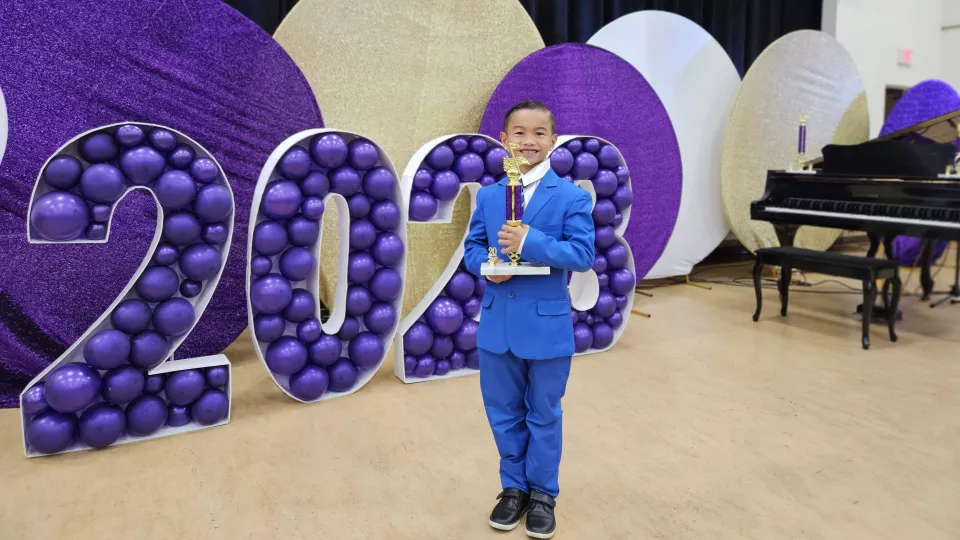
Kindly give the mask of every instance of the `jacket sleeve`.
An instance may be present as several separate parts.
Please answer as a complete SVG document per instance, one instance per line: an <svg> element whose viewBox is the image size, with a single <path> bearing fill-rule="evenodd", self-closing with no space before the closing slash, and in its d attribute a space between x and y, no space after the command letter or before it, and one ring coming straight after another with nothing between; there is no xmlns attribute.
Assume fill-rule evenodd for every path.
<svg viewBox="0 0 960 540"><path fill-rule="evenodd" d="M482 264L487 260L488 254L488 242L480 197L480 193L477 194L477 204L470 221L467 235L464 241L464 263L468 271L478 277L482 277L480 273Z"/></svg>
<svg viewBox="0 0 960 540"><path fill-rule="evenodd" d="M562 229L562 240L558 240L533 228L528 229L523 247L523 255L525 259L539 261L552 267L568 271L584 272L592 267L595 261L595 253L594 248L595 232L592 214L592 199L587 191L581 190L565 214Z"/></svg>

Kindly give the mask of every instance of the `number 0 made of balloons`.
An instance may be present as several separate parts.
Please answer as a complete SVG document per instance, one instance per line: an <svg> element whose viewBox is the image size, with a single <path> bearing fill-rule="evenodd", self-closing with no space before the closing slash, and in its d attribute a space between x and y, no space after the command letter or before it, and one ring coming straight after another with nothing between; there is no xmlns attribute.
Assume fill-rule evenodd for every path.
<svg viewBox="0 0 960 540"><path fill-rule="evenodd" d="M256 184L250 221L247 278L248 317L257 354L278 386L291 397L305 403L354 393L371 378L386 356L387 346L396 332L403 291L406 219L398 204L401 196L395 169L383 150L370 140L351 132L329 129L315 129L297 133L280 144L269 157ZM340 250L337 260L337 281L329 317L322 322L319 287L323 213L336 204Z"/></svg>
<svg viewBox="0 0 960 540"><path fill-rule="evenodd" d="M108 240L113 212L120 200L133 189L147 189L158 203L157 225L148 255L117 299L68 350L28 384L20 397L26 457L103 447L197 430L230 422L230 363L224 355L172 361L172 354L193 329L208 304L221 277L232 238L234 211L233 193L219 164L203 147L185 135L163 126L140 123L106 125L79 135L63 146L44 164L31 197L27 232L30 243L102 243ZM103 272L110 272L109 261L105 261ZM93 284L77 283L81 287L97 287Z"/></svg>

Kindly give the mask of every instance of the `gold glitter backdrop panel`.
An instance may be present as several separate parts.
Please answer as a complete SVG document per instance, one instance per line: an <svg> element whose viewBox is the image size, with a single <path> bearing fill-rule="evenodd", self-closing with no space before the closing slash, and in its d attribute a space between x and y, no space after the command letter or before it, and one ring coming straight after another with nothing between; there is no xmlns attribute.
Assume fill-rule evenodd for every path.
<svg viewBox="0 0 960 540"><path fill-rule="evenodd" d="M491 94L504 75L525 56L544 47L541 36L521 4L515 0L450 1L442 0L301 0L281 23L274 36L296 62L311 85L328 126L359 132L377 141L396 164L406 163L417 149L427 141L446 133L475 132Z"/></svg>
<svg viewBox="0 0 960 540"><path fill-rule="evenodd" d="M721 189L724 209L732 231L743 245L752 252L759 248L780 245L771 223L750 220L750 203L762 197L768 169L785 169L797 156L797 138L800 113L807 113L807 159L818 157L822 147L832 142L851 144L865 141L868 136L868 114L862 81L852 58L842 45L831 36L821 32L805 30L788 34L771 44L757 59L745 75L726 128L721 159ZM814 249L827 249L835 240L840 231L804 227L797 233L797 244Z"/></svg>

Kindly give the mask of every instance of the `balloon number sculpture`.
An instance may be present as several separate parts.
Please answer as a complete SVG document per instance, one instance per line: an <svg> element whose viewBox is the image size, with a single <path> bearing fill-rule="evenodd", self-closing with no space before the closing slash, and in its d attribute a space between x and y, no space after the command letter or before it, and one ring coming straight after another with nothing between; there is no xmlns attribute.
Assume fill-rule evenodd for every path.
<svg viewBox="0 0 960 540"><path fill-rule="evenodd" d="M157 228L147 257L116 300L68 350L28 384L20 397L25 451L27 457L94 448L186 432L227 423L230 415L230 364L224 355L166 362L193 329L218 285L232 238L234 211L233 193L219 164L199 144L174 130L150 124L130 123L104 126L78 136L59 149L42 168L29 205L28 238L31 243L106 243L112 215L117 203L132 189L147 189L159 204Z"/></svg>
<svg viewBox="0 0 960 540"><path fill-rule="evenodd" d="M467 227L454 236L459 240L456 249L440 276L423 298L401 322L402 343L395 344L395 375L406 383L435 378L470 374L479 368L479 356L476 344L481 302L486 281L470 274L463 265L463 239L467 232ZM415 153L404 172L402 183L410 221L422 223L449 223L456 199L463 190L469 193L471 215L475 208L477 191L482 187L493 184L504 171L503 160L508 154L499 142L487 136L474 134L455 134L437 138L423 146Z"/></svg>
<svg viewBox="0 0 960 540"><path fill-rule="evenodd" d="M327 129L316 129L298 133L284 141L270 156L256 185L250 222L247 277L248 315L257 353L280 389L303 403L351 393L363 386L377 370L396 331L403 288L406 222L398 204L401 198L395 170L384 152L374 143L353 133ZM340 247L336 286L330 316L322 323L319 289L322 215L332 203L338 207Z"/></svg>

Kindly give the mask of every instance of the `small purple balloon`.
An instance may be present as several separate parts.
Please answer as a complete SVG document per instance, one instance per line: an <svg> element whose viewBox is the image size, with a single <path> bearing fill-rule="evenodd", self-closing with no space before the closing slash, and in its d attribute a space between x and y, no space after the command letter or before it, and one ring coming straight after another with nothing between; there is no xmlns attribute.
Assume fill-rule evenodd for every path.
<svg viewBox="0 0 960 540"><path fill-rule="evenodd" d="M449 144L455 153L461 154L467 150L468 146L468 142L466 138L461 136L450 139Z"/></svg>
<svg viewBox="0 0 960 540"><path fill-rule="evenodd" d="M420 322L413 324L403 336L403 344L405 353L417 356L427 353L433 347L434 336L433 332L427 324Z"/></svg>
<svg viewBox="0 0 960 540"><path fill-rule="evenodd" d="M602 198L597 200L592 213L594 221L597 225L608 225L614 218L617 212L617 210L614 204L610 199Z"/></svg>
<svg viewBox="0 0 960 540"><path fill-rule="evenodd" d="M292 282L297 282L305 280L313 270L314 260L313 256L309 250L301 247L293 247L284 252L279 261L279 267L281 274Z"/></svg>
<svg viewBox="0 0 960 540"><path fill-rule="evenodd" d="M192 213L186 212L177 212L167 216L164 221L163 234L165 239L175 245L182 246L192 243L201 235L201 225L199 221Z"/></svg>
<svg viewBox="0 0 960 540"><path fill-rule="evenodd" d="M372 168L377 164L379 157L376 147L369 141L362 139L355 139L348 144L348 162L353 168L361 170L367 170Z"/></svg>
<svg viewBox="0 0 960 540"><path fill-rule="evenodd" d="M32 205L30 219L31 224L42 238L53 241L64 241L76 239L82 235L90 222L89 208L83 200L72 192L54 191L45 194L38 198Z"/></svg>
<svg viewBox="0 0 960 540"><path fill-rule="evenodd" d="M436 170L441 170L450 168L453 165L455 156L453 150L447 145L441 144L432 149L427 156L426 161L429 166Z"/></svg>
<svg viewBox="0 0 960 540"><path fill-rule="evenodd" d="M45 398L50 407L58 412L71 413L79 411L90 405L100 393L101 379L100 374L92 367L84 363L74 363L63 364L54 370L45 380Z"/></svg>
<svg viewBox="0 0 960 540"><path fill-rule="evenodd" d="M599 151L600 147L600 143L596 138L587 139L584 143L584 150L591 153L595 154Z"/></svg>
<svg viewBox="0 0 960 540"><path fill-rule="evenodd" d="M145 134L142 128L136 125L126 124L118 128L116 132L116 139L122 146L130 147L144 143L145 138Z"/></svg>
<svg viewBox="0 0 960 540"><path fill-rule="evenodd" d="M479 297L484 297L487 281L485 278L479 277L475 281L475 290L474 294Z"/></svg>
<svg viewBox="0 0 960 540"><path fill-rule="evenodd" d="M286 151L280 159L277 168L281 175L288 180L300 180L306 177L310 171L311 163L311 157L307 150L299 146L294 146Z"/></svg>
<svg viewBox="0 0 960 540"><path fill-rule="evenodd" d="M272 268L272 262L269 257L260 255L253 258L251 262L251 273L255 276L263 276L270 272Z"/></svg>
<svg viewBox="0 0 960 540"><path fill-rule="evenodd" d="M169 266L178 260L179 256L179 252L175 245L167 243L159 244L154 254L153 261L156 264L162 266Z"/></svg>
<svg viewBox="0 0 960 540"><path fill-rule="evenodd" d="M153 395L157 394L163 390L165 380L163 375L148 375L146 378L144 388L144 394Z"/></svg>
<svg viewBox="0 0 960 540"><path fill-rule="evenodd" d="M316 317L312 317L297 324L296 335L299 340L305 343L311 343L319 339L322 334L322 329L319 321Z"/></svg>
<svg viewBox="0 0 960 540"><path fill-rule="evenodd" d="M254 335L260 341L269 343L277 340L283 335L286 325L285 319L280 314L259 314L254 317Z"/></svg>
<svg viewBox="0 0 960 540"><path fill-rule="evenodd" d="M205 222L218 222L227 219L232 208L232 197L229 188L223 185L217 184L211 184L202 187L197 194L193 207L195 212L200 219Z"/></svg>
<svg viewBox="0 0 960 540"><path fill-rule="evenodd" d="M623 310L627 305L627 297L624 295L615 295L616 303L618 311L619 310Z"/></svg>
<svg viewBox="0 0 960 540"><path fill-rule="evenodd" d="M602 289L599 293L597 301L592 310L593 314L597 317L606 318L613 314L616 309L615 299L613 293Z"/></svg>
<svg viewBox="0 0 960 540"><path fill-rule="evenodd" d="M357 170L349 166L342 166L333 171L330 175L330 182L332 191L347 197L358 192L361 186L361 178Z"/></svg>
<svg viewBox="0 0 960 540"><path fill-rule="evenodd" d="M40 382L26 390L21 401L21 408L23 413L29 415L34 415L42 413L50 408L45 399L45 382Z"/></svg>
<svg viewBox="0 0 960 540"><path fill-rule="evenodd" d="M144 374L133 366L125 365L110 370L105 373L102 380L101 391L105 400L111 403L121 405L127 404L142 394L145 382Z"/></svg>
<svg viewBox="0 0 960 540"><path fill-rule="evenodd" d="M369 311L372 307L373 299L367 288L361 285L350 285L347 292L346 301L346 313L348 316L355 317L363 315Z"/></svg>
<svg viewBox="0 0 960 540"><path fill-rule="evenodd" d="M160 266L148 267L136 282L135 289L138 295L143 299L149 302L159 302L169 299L176 293L180 283L179 277L175 271L168 267Z"/></svg>
<svg viewBox="0 0 960 540"><path fill-rule="evenodd" d="M462 307L463 311L465 317L472 318L476 317L480 313L481 309L481 299L478 297L471 297L462 303Z"/></svg>
<svg viewBox="0 0 960 540"><path fill-rule="evenodd" d="M288 236L287 229L281 224L275 221L263 221L255 226L254 230L253 247L260 254L268 256L279 254L287 246L288 240Z"/></svg>
<svg viewBox="0 0 960 540"><path fill-rule="evenodd" d="M593 341L593 333L589 325L583 322L580 322L574 325L574 338L575 350L578 354L589 349Z"/></svg>
<svg viewBox="0 0 960 540"><path fill-rule="evenodd" d="M451 362L446 359L441 359L436 361L436 365L434 373L435 376L440 377L448 374L451 369Z"/></svg>
<svg viewBox="0 0 960 540"><path fill-rule="evenodd" d="M618 329L622 325L623 321L623 315L619 312L614 312L611 316L607 318L605 322L614 330Z"/></svg>
<svg viewBox="0 0 960 540"><path fill-rule="evenodd" d="M119 329L101 329L93 334L84 345L83 354L86 363L99 370L107 370L126 364L129 358L131 347L129 336ZM142 306L146 306L147 324L149 324L150 308L139 300L129 300L125 302L138 302L133 309L139 310ZM124 313L130 310L130 304L121 303L115 311L114 315L119 312ZM136 325L124 326L128 328L140 326L142 313L134 313L133 318Z"/></svg>
<svg viewBox="0 0 960 540"><path fill-rule="evenodd" d="M316 305L313 297L310 292L304 289L295 289L292 293L292 297L290 302L283 312L284 318L291 322L298 323L306 320L314 316L316 312ZM348 294L348 302L349 300L349 292Z"/></svg>
<svg viewBox="0 0 960 540"><path fill-rule="evenodd" d="M162 335L173 337L178 337L187 333L193 325L195 318L194 308L189 301L183 298L172 298L161 303L155 308L153 316L153 324L155 329Z"/></svg>
<svg viewBox="0 0 960 540"><path fill-rule="evenodd" d="M207 244L193 244L184 250L179 259L179 267L182 273L189 279L202 282L210 279L216 276L220 269L222 264L220 251Z"/></svg>
<svg viewBox="0 0 960 540"><path fill-rule="evenodd" d="M213 181L219 175L219 169L216 163L210 158L203 157L194 160L190 167L190 173L199 183L208 183Z"/></svg>
<svg viewBox="0 0 960 540"><path fill-rule="evenodd" d="M480 358L478 349L475 348L465 353L466 360L466 364L467 368L476 370L480 368Z"/></svg>
<svg viewBox="0 0 960 540"><path fill-rule="evenodd" d="M405 375L412 375L416 366L416 357L409 355L405 355L404 358Z"/></svg>
<svg viewBox="0 0 960 540"><path fill-rule="evenodd" d="M358 192L348 198L347 201L350 217L354 219L357 219L365 217L369 214L371 207L370 199L361 192Z"/></svg>
<svg viewBox="0 0 960 540"><path fill-rule="evenodd" d="M598 282L600 289L604 289L608 288L609 284L609 277L608 273L601 273L597 275Z"/></svg>
<svg viewBox="0 0 960 540"><path fill-rule="evenodd" d="M595 227L595 246L601 249L605 249L613 245L616 239L616 235L613 227L606 225L606 226Z"/></svg>
<svg viewBox="0 0 960 540"><path fill-rule="evenodd" d="M296 398L305 401L313 401L320 398L326 391L329 385L329 377L327 371L321 367L309 364L304 366L301 370L291 376L289 381L290 391Z"/></svg>
<svg viewBox="0 0 960 540"><path fill-rule="evenodd" d="M205 374L206 381L209 386L216 388L222 387L227 384L229 375L228 370L226 366L214 366L206 369Z"/></svg>
<svg viewBox="0 0 960 540"><path fill-rule="evenodd" d="M207 389L195 403L190 408L191 415L198 424L206 426L213 425L223 420L227 415L229 411L229 400L225 392L217 389Z"/></svg>
<svg viewBox="0 0 960 540"><path fill-rule="evenodd" d="M614 244L607 249L604 254L611 270L622 268L626 265L629 257L627 248L622 244Z"/></svg>
<svg viewBox="0 0 960 540"><path fill-rule="evenodd" d="M168 344L165 338L156 331L149 330L140 333L133 337L131 341L131 348L130 363L142 369L149 369L161 363L166 356L168 351Z"/></svg>
<svg viewBox="0 0 960 540"><path fill-rule="evenodd" d="M127 430L131 434L137 436L147 436L158 430L166 423L168 411L167 404L159 397L155 395L144 395L133 401L126 409Z"/></svg>
<svg viewBox="0 0 960 540"><path fill-rule="evenodd" d="M564 147L559 147L550 154L550 162L552 170L559 176L563 176L567 174L572 170L574 163L574 157L570 150Z"/></svg>
<svg viewBox="0 0 960 540"><path fill-rule="evenodd" d="M457 157L453 169L462 182L471 182L479 180L485 171L485 164L483 158L478 154L471 152L467 152Z"/></svg>
<svg viewBox="0 0 960 540"><path fill-rule="evenodd" d="M351 389L355 384L358 378L359 374L357 366L347 358L341 358L329 368L329 373L330 379L329 390L337 392L343 392Z"/></svg>
<svg viewBox="0 0 960 540"><path fill-rule="evenodd" d="M443 335L450 335L457 331L460 327L464 320L462 308L458 302L448 297L439 297L434 300L428 308L426 312L426 319L431 328L435 333Z"/></svg>
<svg viewBox="0 0 960 540"><path fill-rule="evenodd" d="M496 180L492 175L486 174L480 177L479 184L484 187L494 184Z"/></svg>
<svg viewBox="0 0 960 540"><path fill-rule="evenodd" d="M336 335L326 334L322 334L319 339L309 345L308 352L309 361L321 366L326 367L330 367L339 359L342 352L342 342Z"/></svg>
<svg viewBox="0 0 960 540"><path fill-rule="evenodd" d="M264 215L272 219L283 220L291 217L298 212L302 203L303 197L299 187L295 182L287 180L279 180L269 183L264 192L261 203L261 210Z"/></svg>
<svg viewBox="0 0 960 540"><path fill-rule="evenodd" d="M106 403L97 403L85 410L79 420L78 431L79 439L85 444L93 448L104 448L116 442L122 435L126 426L126 418L124 412L120 407Z"/></svg>
<svg viewBox="0 0 960 540"><path fill-rule="evenodd" d="M190 175L183 171L175 170L170 170L160 176L156 182L154 188L157 198L164 209L172 210L183 209L190 205L196 197L197 193L197 189L196 184Z"/></svg>
<svg viewBox="0 0 960 540"><path fill-rule="evenodd" d="M421 190L426 190L430 188L433 180L433 175L429 169L420 167L414 175L413 184L414 189Z"/></svg>
<svg viewBox="0 0 960 540"><path fill-rule="evenodd" d="M350 360L356 364L359 368L370 368L375 366L383 357L385 350L384 344L381 338L372 332L366 331L358 334L349 344L348 349L348 353Z"/></svg>
<svg viewBox="0 0 960 540"><path fill-rule="evenodd" d="M46 183L55 189L68 190L76 186L79 181L83 171L83 167L79 160L72 156L63 155L65 156L58 156L51 160L44 170L43 177Z"/></svg>
<svg viewBox="0 0 960 540"><path fill-rule="evenodd" d="M36 452L43 454L51 454L63 451L67 448L77 435L78 427L77 417L72 414L65 414L54 411L47 411L36 416L26 427L25 434L27 445Z"/></svg>
<svg viewBox="0 0 960 540"><path fill-rule="evenodd" d="M374 304L363 316L364 324L367 329L379 335L383 335L389 332L393 328L396 321L396 312L392 305L384 302L379 302Z"/></svg>
<svg viewBox="0 0 960 540"><path fill-rule="evenodd" d="M452 276L445 289L446 294L452 298L461 302L466 300L474 294L476 281L472 275L464 271L458 271Z"/></svg>
<svg viewBox="0 0 960 540"><path fill-rule="evenodd" d="M373 205L370 215L370 221L379 231L393 231L399 226L400 220L400 216L399 207L392 201L382 201Z"/></svg>
<svg viewBox="0 0 960 540"><path fill-rule="evenodd" d="M414 370L414 375L423 378L433 375L436 368L436 359L432 356L428 354L418 356L416 366Z"/></svg>
<svg viewBox="0 0 960 540"><path fill-rule="evenodd" d="M494 146L489 149L484 158L487 173L496 177L504 174L503 161L504 158L509 157L507 151L503 148L499 146Z"/></svg>
<svg viewBox="0 0 960 540"><path fill-rule="evenodd" d="M410 211L409 215L411 220L416 221L429 221L436 213L438 209L438 203L436 198L428 192L417 192L412 194L410 201Z"/></svg>
<svg viewBox="0 0 960 540"><path fill-rule="evenodd" d="M87 227L85 235L88 240L102 240L106 238L107 230L105 225L101 223L94 223Z"/></svg>
<svg viewBox="0 0 960 540"><path fill-rule="evenodd" d="M635 278L628 268L620 268L609 273L609 284L610 288L615 294L624 295L631 293L634 289L635 285Z"/></svg>
<svg viewBox="0 0 960 540"><path fill-rule="evenodd" d="M284 336L279 339L268 346L265 355L265 360L268 367L272 372L278 375L291 375L303 368L307 361L307 350L305 345L292 336Z"/></svg>
<svg viewBox="0 0 960 540"><path fill-rule="evenodd" d="M628 185L620 185L615 191L612 197L612 201L615 205L619 213L622 212L628 208L632 203L632 192Z"/></svg>
<svg viewBox="0 0 960 540"><path fill-rule="evenodd" d="M372 278L370 279L369 288L372 295L376 300L383 302L389 302L396 299L402 289L402 281L399 275L395 270L388 268L381 268L376 270Z"/></svg>
<svg viewBox="0 0 960 540"><path fill-rule="evenodd" d="M391 267L397 264L402 260L404 252L404 246L402 241L399 236L391 232L386 232L378 235L376 240L371 250L374 260L381 265Z"/></svg>
<svg viewBox="0 0 960 540"><path fill-rule="evenodd" d="M615 173L618 178L618 183L622 184L626 183L630 176L629 169L625 165L621 165L616 169Z"/></svg>
<svg viewBox="0 0 960 540"><path fill-rule="evenodd" d="M613 330L609 325L604 322L598 322L592 329L593 336L592 343L592 347L596 349L604 349L612 344L614 336Z"/></svg>
<svg viewBox="0 0 960 540"><path fill-rule="evenodd" d="M373 224L366 220L355 220L350 225L350 230L349 239L351 248L357 250L365 250L371 247L375 242L377 235L377 231Z"/></svg>
<svg viewBox="0 0 960 540"><path fill-rule="evenodd" d="M597 154L599 164L601 167L615 171L620 164L620 156L616 148L612 145L603 145Z"/></svg>
<svg viewBox="0 0 960 540"><path fill-rule="evenodd" d="M489 145L488 141L484 137L474 136L469 141L469 147L471 151L478 154L482 154L488 149Z"/></svg>
<svg viewBox="0 0 960 540"><path fill-rule="evenodd" d="M350 341L358 335L360 331L360 322L357 318L351 317L346 317L337 335L342 341Z"/></svg>
<svg viewBox="0 0 960 540"><path fill-rule="evenodd" d="M168 408L168 412L167 425L174 427L179 427L188 424L192 420L188 406L170 404Z"/></svg>
<svg viewBox="0 0 960 540"><path fill-rule="evenodd" d="M102 223L108 221L111 211L111 207L108 205L94 205L91 209L91 216L94 221Z"/></svg>
<svg viewBox="0 0 960 540"><path fill-rule="evenodd" d="M444 335L435 335L433 345L430 351L431 355L438 359L447 358L455 349L454 343L452 337Z"/></svg>
<svg viewBox="0 0 960 540"><path fill-rule="evenodd" d="M598 170L593 178L593 184L597 197L600 198L611 197L616 193L618 186L618 182L615 173L605 169ZM584 155L591 155L589 154L581 154Z"/></svg>
<svg viewBox="0 0 960 540"><path fill-rule="evenodd" d="M348 281L352 284L362 284L371 280L376 272L376 264L373 257L368 253L360 251L355 251L349 255L348 264Z"/></svg>
<svg viewBox="0 0 960 540"><path fill-rule="evenodd" d="M319 237L320 226L319 222L308 219L302 216L296 216L288 221L287 226L288 239L291 244L302 247L312 245Z"/></svg>
<svg viewBox="0 0 960 540"><path fill-rule="evenodd" d="M173 150L177 143L176 138L173 133L167 130L159 128L155 128L149 132L148 137L150 144L159 150L166 152Z"/></svg>
<svg viewBox="0 0 960 540"><path fill-rule="evenodd" d="M251 303L256 311L260 313L274 314L279 313L285 309L292 299L293 293L290 283L287 279L275 272L259 278L255 280L250 290Z"/></svg>
<svg viewBox="0 0 960 540"><path fill-rule="evenodd" d="M194 149L188 145L184 144L179 144L171 153L168 159L170 166L176 169L183 170L188 168L196 156Z"/></svg>
<svg viewBox="0 0 960 540"><path fill-rule="evenodd" d="M573 167L571 173L575 180L589 179L598 173L599 164L597 158L592 154L588 152L583 152L575 156Z"/></svg>
<svg viewBox="0 0 960 540"><path fill-rule="evenodd" d="M460 188L460 179L457 174L452 171L445 170L435 173L430 192L438 201L450 201L456 198Z"/></svg>
<svg viewBox="0 0 960 540"><path fill-rule="evenodd" d="M467 351L476 348L477 336L479 323L471 319L465 319L460 327L454 332L453 337L454 343L457 349Z"/></svg>
<svg viewBox="0 0 960 540"><path fill-rule="evenodd" d="M90 163L105 163L114 159L117 157L119 150L112 136L107 133L94 133L83 138L78 145L78 152L84 160Z"/></svg>
<svg viewBox="0 0 960 540"><path fill-rule="evenodd" d="M619 228L623 222L623 218L622 214L618 213L615 216L614 220L610 223L611 226L615 228Z"/></svg>
<svg viewBox="0 0 960 540"><path fill-rule="evenodd" d="M572 154L577 155L582 151L583 147L583 141L580 139L574 139L567 142L566 146Z"/></svg>
<svg viewBox="0 0 960 540"><path fill-rule="evenodd" d="M162 154L150 146L142 146L125 151L119 161L120 169L129 180L135 185L147 185L157 180L165 170L166 164Z"/></svg>
<svg viewBox="0 0 960 540"><path fill-rule="evenodd" d="M323 167L332 168L340 166L344 164L348 155L348 147L346 142L343 137L335 133L328 133L316 136L311 140L310 147L310 153L313 160L319 165Z"/></svg>
<svg viewBox="0 0 960 540"><path fill-rule="evenodd" d="M388 169L384 167L377 167L372 169L363 176L362 186L365 194L373 200L386 200L393 197L396 185L396 179L393 173Z"/></svg>
<svg viewBox="0 0 960 540"><path fill-rule="evenodd" d="M321 219L325 209L325 205L320 197L310 196L305 199L301 207L301 214L308 219L317 221Z"/></svg>
<svg viewBox="0 0 960 540"><path fill-rule="evenodd" d="M330 185L329 180L326 174L320 171L311 171L301 183L301 189L303 194L309 197L317 197L322 199L330 192Z"/></svg>
<svg viewBox="0 0 960 540"><path fill-rule="evenodd" d="M226 242L228 235L227 227L222 223L208 223L203 226L202 233L202 240L208 244L215 245L220 245Z"/></svg>
<svg viewBox="0 0 960 540"><path fill-rule="evenodd" d="M186 406L192 403L198 399L204 390L206 381L203 373L197 369L190 369L171 373L168 377L165 386L165 394L168 401L175 405Z"/></svg>
<svg viewBox="0 0 960 540"><path fill-rule="evenodd" d="M452 370L458 370L463 368L466 364L466 356L464 352L458 350L454 350L450 355L448 359L450 363Z"/></svg>

